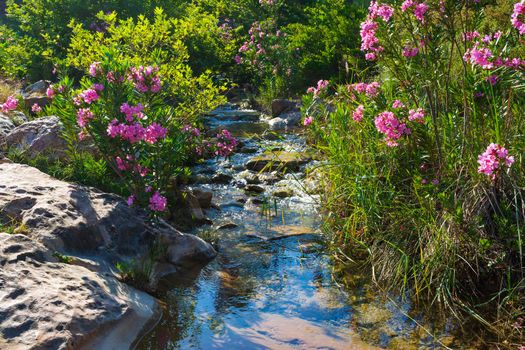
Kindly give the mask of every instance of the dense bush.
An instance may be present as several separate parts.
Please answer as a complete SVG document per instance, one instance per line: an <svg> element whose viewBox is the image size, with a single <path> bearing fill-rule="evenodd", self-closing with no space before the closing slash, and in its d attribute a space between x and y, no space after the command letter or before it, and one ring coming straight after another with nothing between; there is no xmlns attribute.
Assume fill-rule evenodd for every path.
<svg viewBox="0 0 525 350"><path fill-rule="evenodd" d="M340 243L354 248L365 247L375 266L376 278L390 285L413 290L416 297L425 297L449 306L459 306L473 314L483 312L482 304L498 307L498 312L483 313L490 321L501 322L518 319L523 311L519 296L523 291L522 279L525 218L525 169L522 157L525 147L524 46L523 36L515 19L512 26L509 12L505 25L496 32L482 32L482 28L490 28L495 19L484 15L495 8L483 2L431 1L407 1L394 5L371 3L367 19L361 24L362 49L367 58L376 63L379 74L376 82L357 82L332 88L338 94L330 95L324 82L311 89L304 100L305 124L310 125L312 139L329 158L326 209L338 215L330 215ZM520 338L519 329L506 324L515 337ZM503 333L499 336L512 337L512 333ZM525 19L523 14L513 18Z"/></svg>

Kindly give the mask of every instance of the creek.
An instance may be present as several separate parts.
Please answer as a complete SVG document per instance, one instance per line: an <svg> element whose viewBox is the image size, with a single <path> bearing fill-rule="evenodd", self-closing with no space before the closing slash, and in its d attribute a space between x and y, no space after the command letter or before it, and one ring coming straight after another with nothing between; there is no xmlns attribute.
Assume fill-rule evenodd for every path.
<svg viewBox="0 0 525 350"><path fill-rule="evenodd" d="M261 120L258 112L241 109L234 105L225 105L206 118L208 128L226 128L243 143L240 152L227 159L212 159L194 168L194 183L189 187L213 191L213 208L206 212L213 224L197 228L193 233L215 243L219 253L216 259L201 270L176 281L163 298L165 305L164 316L156 328L141 341L137 349L375 349L380 348L403 349L439 349L443 343L454 349L460 346L451 334L452 325L415 312L410 302L394 295L381 295L369 280L367 272L348 272L335 262L326 243L329 239L322 231L322 219L318 211L320 196L315 194L316 176L305 175L319 164L306 155L311 153L300 130L276 134L268 131L268 124Z"/></svg>

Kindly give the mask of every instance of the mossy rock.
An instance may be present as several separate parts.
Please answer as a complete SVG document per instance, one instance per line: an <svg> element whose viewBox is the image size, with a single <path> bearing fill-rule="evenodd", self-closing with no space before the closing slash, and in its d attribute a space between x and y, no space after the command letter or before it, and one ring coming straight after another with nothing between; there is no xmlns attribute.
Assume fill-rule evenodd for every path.
<svg viewBox="0 0 525 350"><path fill-rule="evenodd" d="M246 164L246 168L250 170L259 172L264 171L268 172L278 170L288 172L298 171L301 165L308 163L311 159L311 156L296 152L276 151L274 152L266 152L249 160Z"/></svg>

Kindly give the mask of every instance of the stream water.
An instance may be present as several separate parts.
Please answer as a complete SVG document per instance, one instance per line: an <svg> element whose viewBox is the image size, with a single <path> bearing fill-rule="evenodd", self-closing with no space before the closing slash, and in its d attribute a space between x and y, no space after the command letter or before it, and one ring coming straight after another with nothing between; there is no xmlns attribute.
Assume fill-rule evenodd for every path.
<svg viewBox="0 0 525 350"><path fill-rule="evenodd" d="M243 142L242 152L228 159L210 160L194 169L196 183L190 186L213 191L215 208L206 212L213 223L196 229L194 233L215 242L219 253L216 259L203 269L173 282L173 287L164 298L164 316L153 332L147 335L137 349L374 349L379 348L402 349L439 349L444 344L454 349L463 347L452 335L452 325L442 321L437 322L412 310L412 304L395 296L380 296L368 280L368 274L347 273L341 278L340 267L331 258L321 230L321 218L318 212L319 196L308 194L315 183L305 177L305 169L316 164L300 158L300 166L272 172L245 171L251 158L264 154L272 154L278 157L308 153L304 138L297 132L274 134L267 132L267 123L259 121L259 114L253 111L244 111L228 104L207 118L209 128L225 127ZM224 174L218 178L212 174Z"/></svg>

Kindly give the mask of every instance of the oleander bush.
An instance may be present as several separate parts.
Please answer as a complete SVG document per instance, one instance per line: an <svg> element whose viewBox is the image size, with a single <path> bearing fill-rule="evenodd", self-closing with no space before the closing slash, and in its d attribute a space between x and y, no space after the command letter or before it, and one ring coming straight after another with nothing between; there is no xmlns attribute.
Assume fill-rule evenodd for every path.
<svg viewBox="0 0 525 350"><path fill-rule="evenodd" d="M365 252L374 266L374 277L385 286L410 292L418 300L426 300L458 313L462 311L480 321L501 340L522 340L520 321L525 311L523 301L523 235L525 231L525 174L523 154L525 147L525 59L525 3L513 1L503 23L500 16L486 16L495 9L493 1L421 1L408 0L401 2L372 2L367 17L361 24L361 48L367 60L375 63L375 76L357 71L353 82L345 85L330 84L323 80L309 90L303 101L304 124L309 126L311 140L328 158L325 202L330 225L337 233L335 243L350 252Z"/></svg>

